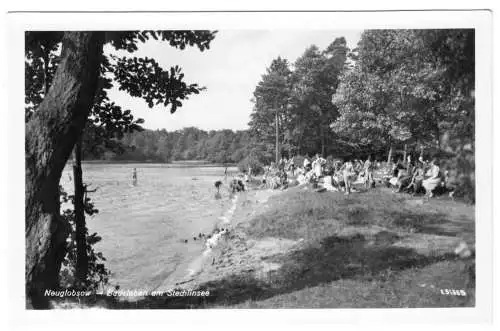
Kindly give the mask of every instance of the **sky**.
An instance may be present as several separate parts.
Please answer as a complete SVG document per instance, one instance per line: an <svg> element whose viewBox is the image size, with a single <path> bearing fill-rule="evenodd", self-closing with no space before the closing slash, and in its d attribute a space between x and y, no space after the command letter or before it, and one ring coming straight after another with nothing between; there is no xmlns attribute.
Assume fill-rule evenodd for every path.
<svg viewBox="0 0 500 331"><path fill-rule="evenodd" d="M251 101L253 91L273 59L280 56L293 63L310 46L314 44L323 50L337 37L345 37L349 48L354 48L359 40L362 30L340 31L302 30L225 30L217 33L208 50L202 52L196 47L188 47L183 50L176 49L163 42L151 40L139 46L139 50L132 56L153 58L165 69L178 64L185 74L184 81L189 84L196 83L207 88L199 94L190 96L173 115L163 105L150 109L142 99L130 97L127 93L115 88L109 92L110 99L124 108L132 110L133 117L145 119L144 127L150 129L164 129L171 131L193 126L206 130L230 129L235 130L247 129L253 105ZM124 52L119 55L131 56Z"/></svg>

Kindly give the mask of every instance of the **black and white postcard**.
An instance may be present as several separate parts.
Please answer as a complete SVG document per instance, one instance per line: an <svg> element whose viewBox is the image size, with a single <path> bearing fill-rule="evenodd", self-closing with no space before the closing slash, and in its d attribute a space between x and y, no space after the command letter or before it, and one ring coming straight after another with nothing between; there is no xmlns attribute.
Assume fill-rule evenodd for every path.
<svg viewBox="0 0 500 331"><path fill-rule="evenodd" d="M90 309L108 310L239 309L323 309L333 315L363 309L371 320L383 319L389 312L407 320L417 320L439 308L441 313L429 318L439 320L474 321L488 319L490 312L491 264L491 62L491 12L485 11L372 12L322 12L18 13L11 14L11 126L18 128L17 172L12 175L12 200L26 221L18 220L12 239L24 268L16 268L21 294L15 303L27 311Z"/></svg>

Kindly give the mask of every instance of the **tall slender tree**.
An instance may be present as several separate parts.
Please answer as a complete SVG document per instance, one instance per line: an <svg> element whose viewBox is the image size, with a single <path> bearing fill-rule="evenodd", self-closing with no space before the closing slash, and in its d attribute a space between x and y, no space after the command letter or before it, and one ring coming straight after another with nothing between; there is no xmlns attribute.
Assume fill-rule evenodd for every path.
<svg viewBox="0 0 500 331"><path fill-rule="evenodd" d="M345 38L341 37L335 39L324 51L320 51L318 47L313 45L305 50L304 54L295 61L293 76L293 87L292 91L294 126L299 129L299 135L294 136L296 144L305 145L309 151L319 152L325 156L328 146L330 151L334 151L335 138L329 126L338 116L336 106L331 103L332 96L336 91L341 75L345 69L348 49Z"/></svg>
<svg viewBox="0 0 500 331"><path fill-rule="evenodd" d="M280 145L284 139L283 128L288 119L287 107L290 96L290 81L291 71L287 60L279 57L274 59L254 91L254 107L251 116L251 120L249 124L252 131L261 138L264 144L269 144L274 145L276 162L278 162L280 157Z"/></svg>

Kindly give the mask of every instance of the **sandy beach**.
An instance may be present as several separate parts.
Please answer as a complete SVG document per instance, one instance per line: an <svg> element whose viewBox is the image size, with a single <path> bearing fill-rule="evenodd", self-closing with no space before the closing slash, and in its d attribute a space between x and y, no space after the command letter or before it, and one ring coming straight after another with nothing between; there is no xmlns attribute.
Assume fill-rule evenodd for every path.
<svg viewBox="0 0 500 331"><path fill-rule="evenodd" d="M263 189L256 189L233 195L233 203L224 216L220 218L219 229L224 228L229 231L220 237L215 248L206 248L203 254L181 267L167 278L156 290L163 291L174 289L192 289L199 288L205 283L218 280L233 274L243 275L247 272L256 272L259 264L264 269L273 267L258 263L264 255L282 252L296 243L285 239L270 239L259 242L247 238L244 230L248 225L248 221L253 217L266 210L268 199L283 192L279 190Z"/></svg>

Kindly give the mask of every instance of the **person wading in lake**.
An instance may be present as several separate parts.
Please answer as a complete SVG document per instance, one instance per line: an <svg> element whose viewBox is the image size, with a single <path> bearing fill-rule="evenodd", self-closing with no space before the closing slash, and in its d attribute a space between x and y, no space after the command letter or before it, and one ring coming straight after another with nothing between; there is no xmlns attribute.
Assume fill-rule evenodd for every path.
<svg viewBox="0 0 500 331"><path fill-rule="evenodd" d="M136 186L137 184L137 172L135 167L133 170L132 178L133 186Z"/></svg>

